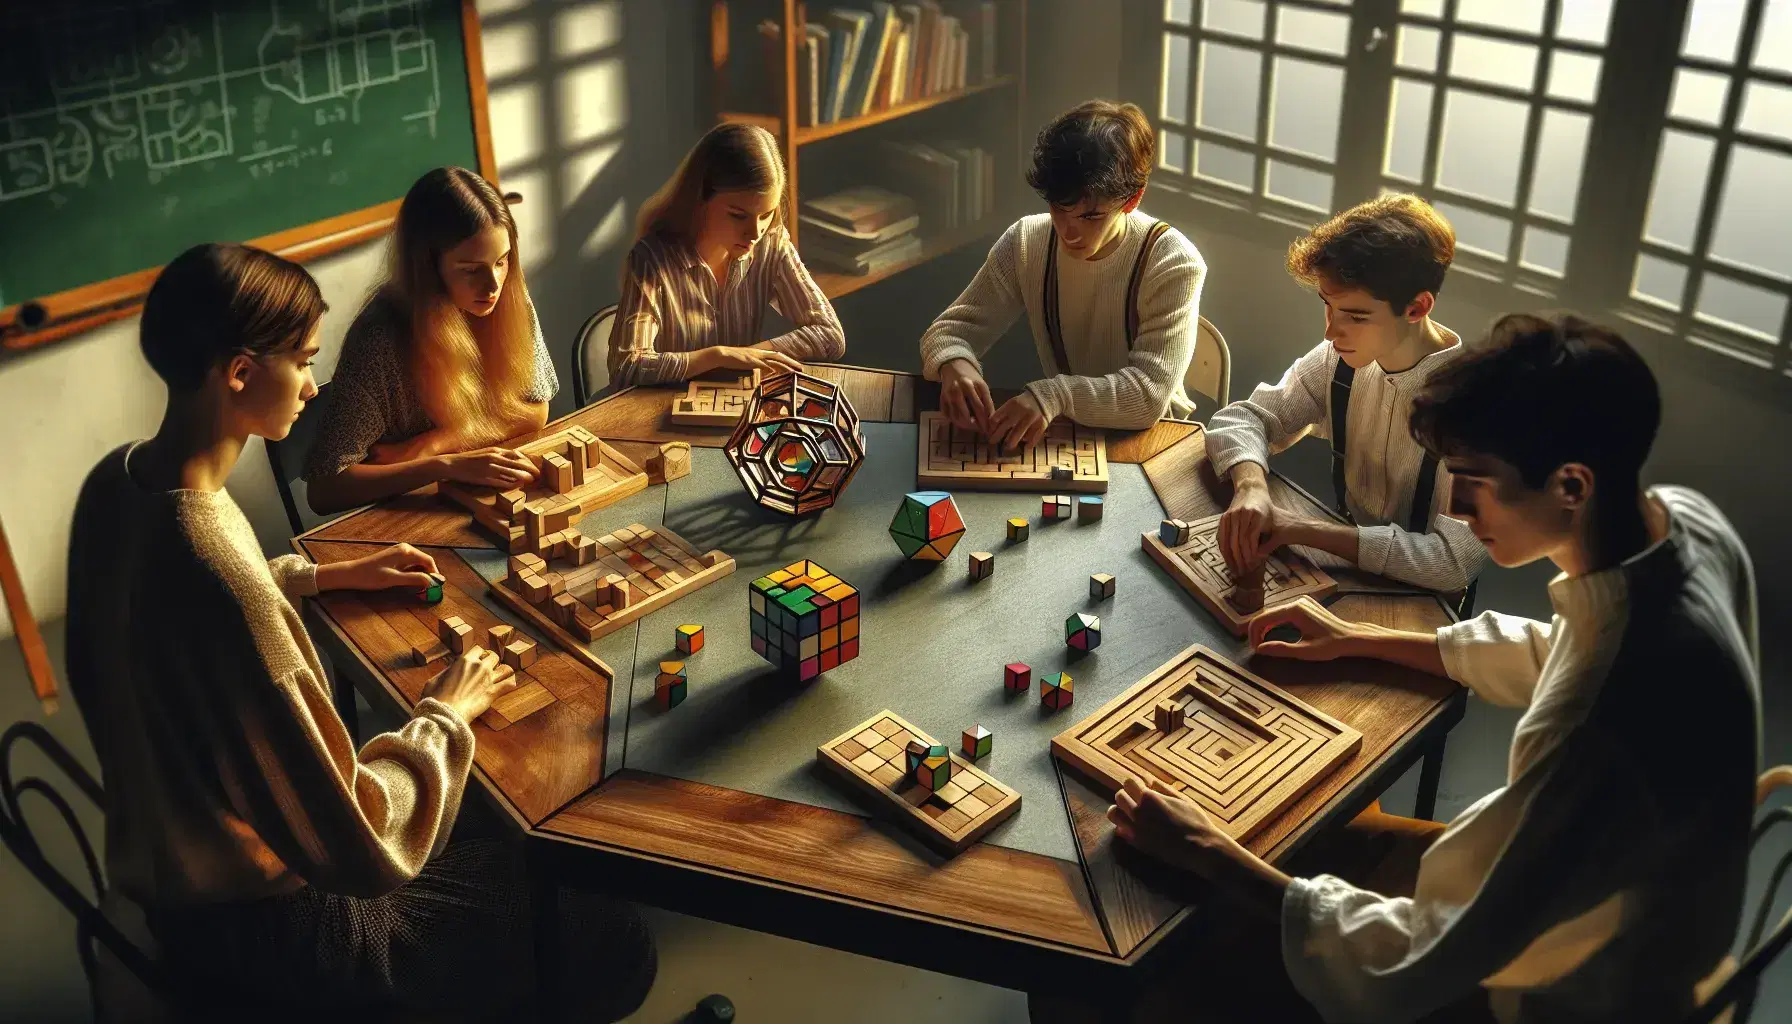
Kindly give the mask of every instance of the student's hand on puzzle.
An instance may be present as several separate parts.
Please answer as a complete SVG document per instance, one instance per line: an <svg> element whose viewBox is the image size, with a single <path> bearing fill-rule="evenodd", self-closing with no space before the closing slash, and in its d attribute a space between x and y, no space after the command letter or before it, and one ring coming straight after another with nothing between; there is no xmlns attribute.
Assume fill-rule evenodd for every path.
<svg viewBox="0 0 1792 1024"><path fill-rule="evenodd" d="M536 471L533 462L519 451L503 447L491 446L441 457L443 478L457 482L506 490L526 485L536 477Z"/></svg>
<svg viewBox="0 0 1792 1024"><path fill-rule="evenodd" d="M1047 426L1047 420L1031 392L1025 391L1003 404L990 419L987 435L992 444L1005 451L1012 451L1022 446L1036 443L1042 439Z"/></svg>
<svg viewBox="0 0 1792 1024"><path fill-rule="evenodd" d="M497 653L478 646L469 646L461 656L451 661L448 668L425 685L421 696L432 697L452 708L469 724L490 709L494 699L518 685L512 666L501 664Z"/></svg>
<svg viewBox="0 0 1792 1024"><path fill-rule="evenodd" d="M433 582L429 574L438 573L437 564L430 555L407 543L399 543L362 558L319 565L318 590L360 590L365 591L399 588L417 591L429 587Z"/></svg>
<svg viewBox="0 0 1792 1024"><path fill-rule="evenodd" d="M1154 779L1148 787L1136 779L1129 779L1117 793L1107 815L1119 837L1148 855L1167 864L1194 872L1216 882L1230 873L1221 869L1231 860L1252 856L1215 825L1195 803Z"/></svg>
<svg viewBox="0 0 1792 1024"><path fill-rule="evenodd" d="M794 372L805 372L801 362L782 352L766 348L750 347L718 346L714 358L719 368L743 370L760 370L765 373Z"/></svg>
<svg viewBox="0 0 1792 1024"><path fill-rule="evenodd" d="M1274 549L1272 544L1278 523L1278 512L1270 498L1267 486L1259 483L1236 485L1231 503L1219 522L1218 540L1222 555L1230 571L1239 575L1260 565Z"/></svg>
<svg viewBox="0 0 1792 1024"><path fill-rule="evenodd" d="M1249 640L1255 652L1263 655L1313 661L1321 661L1350 656L1361 632L1352 624L1338 617L1307 595L1294 601L1260 613L1249 622ZM1282 626L1292 626L1301 635L1298 641L1268 640L1268 632Z"/></svg>
<svg viewBox="0 0 1792 1024"><path fill-rule="evenodd" d="M987 384L971 360L959 358L948 361L942 367L940 373L940 410L958 429L975 431L986 436L990 433L991 420L996 412Z"/></svg>

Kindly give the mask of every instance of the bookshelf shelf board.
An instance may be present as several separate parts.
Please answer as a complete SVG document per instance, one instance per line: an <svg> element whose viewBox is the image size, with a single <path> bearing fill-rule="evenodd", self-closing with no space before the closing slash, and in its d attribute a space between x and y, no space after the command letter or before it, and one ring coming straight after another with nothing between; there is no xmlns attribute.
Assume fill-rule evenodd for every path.
<svg viewBox="0 0 1792 1024"><path fill-rule="evenodd" d="M1013 221L1011 217L989 216L975 223L950 230L924 239L921 252L911 259L890 265L864 275L825 272L811 268L813 278L826 297L833 300L999 232Z"/></svg>
<svg viewBox="0 0 1792 1024"><path fill-rule="evenodd" d="M830 138L992 90L1014 86L1018 79L1012 75L1004 75L958 90L934 94L912 101L873 111L867 114L820 125L798 127L795 132L794 143L800 146Z"/></svg>

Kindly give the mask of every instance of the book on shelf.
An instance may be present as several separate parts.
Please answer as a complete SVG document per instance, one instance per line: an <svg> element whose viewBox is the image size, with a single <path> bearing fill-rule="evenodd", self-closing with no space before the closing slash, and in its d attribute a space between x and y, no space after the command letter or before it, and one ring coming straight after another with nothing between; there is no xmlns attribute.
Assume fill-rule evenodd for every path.
<svg viewBox="0 0 1792 1024"><path fill-rule="evenodd" d="M814 240L842 252L858 253L872 249L915 231L919 227L920 217L916 213L880 228L864 231L846 229L829 222L803 214L798 216L802 226L802 238L805 245Z"/></svg>
<svg viewBox="0 0 1792 1024"><path fill-rule="evenodd" d="M913 261L921 255L925 244L917 234L909 233L891 242L859 254L842 253L826 246L816 245L805 239L803 246L803 256L806 262L825 270L851 275L862 276L878 272L895 265Z"/></svg>
<svg viewBox="0 0 1792 1024"><path fill-rule="evenodd" d="M916 205L913 197L873 185L859 185L803 201L799 213L805 220L814 219L845 232L874 232L915 215Z"/></svg>
<svg viewBox="0 0 1792 1024"><path fill-rule="evenodd" d="M988 150L948 140L922 141L881 140L878 144L874 161L867 171L867 177L880 182L888 190L913 197L918 208L925 233L951 230L984 221L995 213L994 158Z"/></svg>

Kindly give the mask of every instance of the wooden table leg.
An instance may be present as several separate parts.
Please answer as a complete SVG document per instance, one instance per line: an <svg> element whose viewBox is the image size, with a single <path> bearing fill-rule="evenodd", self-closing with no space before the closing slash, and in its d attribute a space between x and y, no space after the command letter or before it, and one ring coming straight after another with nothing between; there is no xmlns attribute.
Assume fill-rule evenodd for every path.
<svg viewBox="0 0 1792 1024"><path fill-rule="evenodd" d="M1433 820L1444 757L1447 734L1439 736L1434 745L1425 752L1421 764L1421 772L1417 788L1414 816L1423 820Z"/></svg>
<svg viewBox="0 0 1792 1024"><path fill-rule="evenodd" d="M559 1020L562 954L558 881L552 867L541 858L529 857L527 866L531 899L533 938L537 977L537 1017L544 1022Z"/></svg>
<svg viewBox="0 0 1792 1024"><path fill-rule="evenodd" d="M332 682L333 699L336 709L352 739L358 744L361 738L358 727L358 710L356 702L356 691L347 674L337 669Z"/></svg>

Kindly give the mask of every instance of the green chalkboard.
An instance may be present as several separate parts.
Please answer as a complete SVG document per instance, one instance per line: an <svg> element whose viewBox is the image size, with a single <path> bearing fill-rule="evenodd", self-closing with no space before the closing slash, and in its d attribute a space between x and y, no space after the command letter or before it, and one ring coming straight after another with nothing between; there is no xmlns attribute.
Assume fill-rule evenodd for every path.
<svg viewBox="0 0 1792 1024"><path fill-rule="evenodd" d="M484 102L477 59L469 71L468 48L477 53L476 29L459 0L58 0L0 5L0 310L161 266L186 247L204 240L245 241L280 235L294 245L308 240L293 229L322 224L319 234L341 230L345 215L395 201L423 171L447 163L482 169L474 104ZM50 301L58 316L80 311Z"/></svg>

